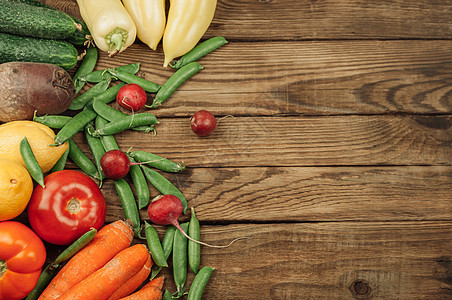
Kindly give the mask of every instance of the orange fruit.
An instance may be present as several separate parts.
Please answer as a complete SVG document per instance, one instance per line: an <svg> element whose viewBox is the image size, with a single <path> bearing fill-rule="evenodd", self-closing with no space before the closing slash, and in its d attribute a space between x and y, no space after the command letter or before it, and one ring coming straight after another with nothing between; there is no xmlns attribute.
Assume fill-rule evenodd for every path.
<svg viewBox="0 0 452 300"><path fill-rule="evenodd" d="M21 214L25 209L31 197L33 189L33 182L31 177L26 168L19 163L7 159L1 158L0 159L0 221L10 220Z"/></svg>

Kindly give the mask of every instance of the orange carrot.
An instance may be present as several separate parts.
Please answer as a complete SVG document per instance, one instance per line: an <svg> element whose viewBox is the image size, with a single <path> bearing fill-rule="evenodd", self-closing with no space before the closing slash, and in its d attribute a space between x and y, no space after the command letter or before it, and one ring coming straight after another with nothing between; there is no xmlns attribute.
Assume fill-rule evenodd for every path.
<svg viewBox="0 0 452 300"><path fill-rule="evenodd" d="M101 228L91 242L74 255L53 279L38 299L41 300L56 299L78 283L103 266L122 250L130 246L134 234L131 222L119 220L112 223L108 224Z"/></svg>
<svg viewBox="0 0 452 300"><path fill-rule="evenodd" d="M163 295L162 290L157 287L153 286L148 286L150 287L144 288L144 287L138 291L126 297L120 299L123 300L161 300Z"/></svg>
<svg viewBox="0 0 452 300"><path fill-rule="evenodd" d="M103 300L107 299L123 284L134 275L141 270L150 255L145 244L136 244L120 252L104 266L96 271L74 286L65 293L58 299L63 300Z"/></svg>
<svg viewBox="0 0 452 300"><path fill-rule="evenodd" d="M113 293L108 299L109 300L116 300L131 294L133 292L144 282L149 275L153 264L153 262L150 255L149 257L145 264L140 271L130 278Z"/></svg>
<svg viewBox="0 0 452 300"><path fill-rule="evenodd" d="M157 287L157 288L161 289L163 288L164 280L165 279L164 276L160 276L155 278L142 287L142 289L153 286L153 287Z"/></svg>

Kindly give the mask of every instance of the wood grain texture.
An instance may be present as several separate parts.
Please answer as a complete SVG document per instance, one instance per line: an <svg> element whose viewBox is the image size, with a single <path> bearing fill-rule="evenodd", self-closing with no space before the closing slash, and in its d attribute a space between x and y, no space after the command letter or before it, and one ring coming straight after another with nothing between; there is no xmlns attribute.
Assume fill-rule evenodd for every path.
<svg viewBox="0 0 452 300"><path fill-rule="evenodd" d="M251 239L240 240L227 249L201 248L201 266L208 265L216 268L205 290L204 299L366 299L450 299L452 295L452 260L450 250L452 246L452 222L416 222L370 223L343 222L337 223L302 224L237 224L225 226L201 226L201 240L214 244L226 244L234 238L247 236ZM163 273L166 277L166 287L171 291L175 290L171 273L166 268ZM186 284L190 285L194 274L190 272ZM362 295L358 294L355 289L361 291Z"/></svg>
<svg viewBox="0 0 452 300"><path fill-rule="evenodd" d="M311 0L305 1L277 0L219 0L212 24L206 32L206 37L218 35L224 35L234 40L295 40L318 39L397 39L402 38L435 39L450 38L450 30L452 1L433 2L428 0L416 1L391 0L379 1L345 0ZM75 0L46 0L45 3L76 16L80 16L77 5Z"/></svg>
<svg viewBox="0 0 452 300"><path fill-rule="evenodd" d="M161 116L186 116L202 108L208 109L217 115L277 115L286 114L321 115L374 114L402 113L413 114L450 114L452 110L452 79L451 75L452 61L452 45L446 41L435 41L433 49L430 41L329 41L325 42L281 42L265 43L231 42L199 60L204 69L184 83L156 112ZM171 69L162 67L163 55L162 50L152 51L142 44L135 44L113 59L101 52L96 69L102 69L137 62L141 63L140 76L163 85L167 79L175 72Z"/></svg>
<svg viewBox="0 0 452 300"><path fill-rule="evenodd" d="M117 142L124 151L128 149L149 151L175 161L184 161L190 168L205 167L298 166L385 165L450 165L452 161L452 129L450 116L362 116L300 117L256 117L223 118L214 134L206 138L200 138L191 132L189 119L160 119L161 123L156 127L157 135L128 131L116 135Z"/></svg>
<svg viewBox="0 0 452 300"><path fill-rule="evenodd" d="M178 174L162 174L180 189L188 200L189 206L195 208L196 214L201 222L222 224L242 222L324 222L355 221L452 220L452 170L448 167L410 167L325 167L321 168L299 167L223 168L204 168L190 169ZM107 180L103 182L102 191L107 201L107 223L124 217L122 206L111 181ZM142 219L148 220L147 212L145 208L140 211ZM152 198L160 194L150 185ZM131 183L130 178L126 177L127 182Z"/></svg>

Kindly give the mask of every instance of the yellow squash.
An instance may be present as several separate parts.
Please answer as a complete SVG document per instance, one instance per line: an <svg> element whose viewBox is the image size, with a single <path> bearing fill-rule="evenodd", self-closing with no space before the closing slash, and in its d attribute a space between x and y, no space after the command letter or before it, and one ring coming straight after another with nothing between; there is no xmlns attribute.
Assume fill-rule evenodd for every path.
<svg viewBox="0 0 452 300"><path fill-rule="evenodd" d="M154 50L156 50L158 44L162 38L165 27L166 20L165 9L165 0L123 0L123 4L136 25L137 31L137 37L144 43Z"/></svg>
<svg viewBox="0 0 452 300"><path fill-rule="evenodd" d="M207 30L214 16L217 0L171 0L170 5L167 22L163 37L163 48L165 56L164 64L165 68L173 59L183 55L192 49L199 41Z"/></svg>
<svg viewBox="0 0 452 300"><path fill-rule="evenodd" d="M120 0L77 0L81 16L89 29L94 41L95 45L101 50L109 53L109 56L113 56L118 53L123 51L135 41L136 37L136 27L132 19L123 5Z"/></svg>

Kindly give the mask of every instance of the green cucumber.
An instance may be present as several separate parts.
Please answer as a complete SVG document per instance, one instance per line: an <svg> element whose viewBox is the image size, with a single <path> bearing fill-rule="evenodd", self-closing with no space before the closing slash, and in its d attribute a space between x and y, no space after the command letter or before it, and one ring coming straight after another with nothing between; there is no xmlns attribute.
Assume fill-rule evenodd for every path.
<svg viewBox="0 0 452 300"><path fill-rule="evenodd" d="M61 67L66 70L70 70L76 66L78 59L78 51L73 45L67 42L59 40L53 40L25 37L2 33L0 33L0 63L15 61L19 61L43 63L48 63L60 66Z"/></svg>
<svg viewBox="0 0 452 300"><path fill-rule="evenodd" d="M74 21L75 22L81 26L81 30L75 30L75 32L66 38L66 40L74 45L80 46L84 45L92 40L92 38L89 30L86 24L81 20L75 17L71 16L70 16ZM23 3L36 6L47 8L53 10L57 10L57 9L39 1L35 0L8 0L10 1L14 1Z"/></svg>
<svg viewBox="0 0 452 300"><path fill-rule="evenodd" d="M12 0L2 0L2 3L0 7L0 32L23 36L27 36L39 38L56 39L64 39L72 35L75 31L80 29L80 25L75 22L68 14L58 10L54 10L43 7L28 4Z"/></svg>

